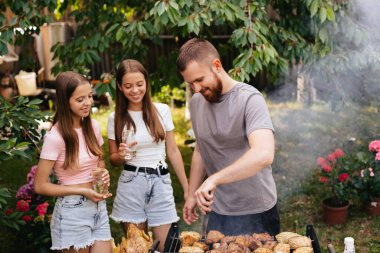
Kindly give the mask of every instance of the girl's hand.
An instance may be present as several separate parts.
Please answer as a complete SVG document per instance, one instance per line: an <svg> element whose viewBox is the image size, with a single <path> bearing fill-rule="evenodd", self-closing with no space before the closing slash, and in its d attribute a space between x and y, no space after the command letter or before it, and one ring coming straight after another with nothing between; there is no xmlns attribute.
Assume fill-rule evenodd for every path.
<svg viewBox="0 0 380 253"><path fill-rule="evenodd" d="M104 168L103 169L102 180L105 185L107 185L108 188L110 185L110 175L108 170Z"/></svg>
<svg viewBox="0 0 380 253"><path fill-rule="evenodd" d="M118 150L119 158L123 160L125 160L125 158L127 150L127 144L123 143L120 143L119 146Z"/></svg>
<svg viewBox="0 0 380 253"><path fill-rule="evenodd" d="M106 199L107 198L112 196L111 192L104 195L98 193L91 189L87 188L85 188L83 193L83 197L84 196L94 202L98 202Z"/></svg>
<svg viewBox="0 0 380 253"><path fill-rule="evenodd" d="M128 148L132 147L136 145L137 145L137 141L132 142L127 144L125 143L120 143L119 146L118 150L119 158L123 160L125 160L125 156L127 155Z"/></svg>

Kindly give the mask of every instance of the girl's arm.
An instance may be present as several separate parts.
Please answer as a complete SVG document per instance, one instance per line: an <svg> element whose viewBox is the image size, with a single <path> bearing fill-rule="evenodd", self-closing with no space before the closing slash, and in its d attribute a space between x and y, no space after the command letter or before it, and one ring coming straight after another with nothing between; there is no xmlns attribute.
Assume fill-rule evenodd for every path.
<svg viewBox="0 0 380 253"><path fill-rule="evenodd" d="M53 168L55 161L51 160L40 159L37 168L35 176L34 185L34 189L37 194L49 196L55 196L78 195L82 195L95 202L101 201L109 196L107 195L103 196L103 195L97 193L93 190L89 188L83 187L70 186L66 186L54 184L49 181L49 178Z"/></svg>
<svg viewBox="0 0 380 253"><path fill-rule="evenodd" d="M166 132L166 152L171 163L180 182L183 188L185 201L186 201L188 194L188 181L186 175L182 158L181 154L175 141L174 132L175 131L170 131Z"/></svg>

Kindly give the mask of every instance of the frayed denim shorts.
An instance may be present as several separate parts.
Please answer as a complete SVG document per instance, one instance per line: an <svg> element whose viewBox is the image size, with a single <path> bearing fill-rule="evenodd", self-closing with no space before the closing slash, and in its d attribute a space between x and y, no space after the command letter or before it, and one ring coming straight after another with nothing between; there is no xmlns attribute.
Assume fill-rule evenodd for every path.
<svg viewBox="0 0 380 253"><path fill-rule="evenodd" d="M57 198L50 226L51 230L52 244L51 250L59 250L68 249L72 247L76 250L90 246L96 241L106 241L111 240L110 226L106 206L106 201L104 200L96 203L80 195L68 195L70 196L59 197Z"/></svg>
<svg viewBox="0 0 380 253"><path fill-rule="evenodd" d="M110 217L117 222L125 222L137 224L145 222L147 219L149 228L167 224L170 224L179 220L176 210L174 201L173 190L171 183L170 173L163 175L148 174L141 172L136 172L123 170L119 178L116 196L114 201L112 213Z"/></svg>

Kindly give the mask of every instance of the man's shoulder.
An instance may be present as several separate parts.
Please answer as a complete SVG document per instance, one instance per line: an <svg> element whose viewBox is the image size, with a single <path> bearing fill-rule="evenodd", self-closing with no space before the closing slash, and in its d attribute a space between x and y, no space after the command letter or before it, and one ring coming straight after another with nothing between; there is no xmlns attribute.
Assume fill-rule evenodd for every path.
<svg viewBox="0 0 380 253"><path fill-rule="evenodd" d="M190 104L190 105L195 104L199 105L199 102L205 100L203 96L204 95L199 94L201 93L196 93L191 97Z"/></svg>
<svg viewBox="0 0 380 253"><path fill-rule="evenodd" d="M237 87L236 87L239 94L244 94L249 96L254 95L261 95L262 97L262 93L253 86L245 83L240 82L240 83L237 84Z"/></svg>

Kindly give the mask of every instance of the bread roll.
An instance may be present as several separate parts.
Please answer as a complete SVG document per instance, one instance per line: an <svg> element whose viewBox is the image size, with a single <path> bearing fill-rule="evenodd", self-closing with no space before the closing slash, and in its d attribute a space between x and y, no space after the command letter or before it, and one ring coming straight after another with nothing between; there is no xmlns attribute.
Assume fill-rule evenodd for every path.
<svg viewBox="0 0 380 253"><path fill-rule="evenodd" d="M280 243L276 245L273 250L274 250L274 253L290 253L290 245L288 244Z"/></svg>
<svg viewBox="0 0 380 253"><path fill-rule="evenodd" d="M302 236L298 234L293 232L282 232L280 233L275 236L278 242L287 244L290 238L295 237L297 237Z"/></svg>
<svg viewBox="0 0 380 253"><path fill-rule="evenodd" d="M311 239L305 236L299 236L297 237L293 237L289 239L289 242L288 242L291 248L292 249L296 249L302 247L312 247L312 244Z"/></svg>
<svg viewBox="0 0 380 253"><path fill-rule="evenodd" d="M309 247L300 247L293 251L293 253L314 253L313 248Z"/></svg>

